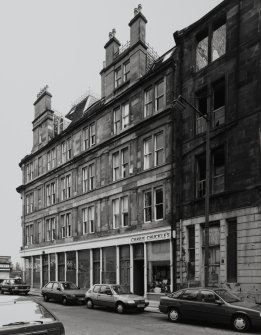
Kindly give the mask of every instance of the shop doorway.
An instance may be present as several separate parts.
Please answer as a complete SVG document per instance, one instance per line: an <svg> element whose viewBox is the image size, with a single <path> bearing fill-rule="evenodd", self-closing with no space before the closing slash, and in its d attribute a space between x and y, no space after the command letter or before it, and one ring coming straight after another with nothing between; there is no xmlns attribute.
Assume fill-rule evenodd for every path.
<svg viewBox="0 0 261 335"><path fill-rule="evenodd" d="M140 295L144 295L144 245L142 244L135 244L133 248L133 287L134 293Z"/></svg>
<svg viewBox="0 0 261 335"><path fill-rule="evenodd" d="M144 260L134 260L134 293L138 295L144 295Z"/></svg>

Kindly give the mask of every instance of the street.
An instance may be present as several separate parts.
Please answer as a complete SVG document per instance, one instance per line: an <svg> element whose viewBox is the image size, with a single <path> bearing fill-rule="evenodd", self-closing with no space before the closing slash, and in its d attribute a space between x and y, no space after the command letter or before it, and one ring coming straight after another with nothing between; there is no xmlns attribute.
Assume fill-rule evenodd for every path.
<svg viewBox="0 0 261 335"><path fill-rule="evenodd" d="M109 334L118 335L122 334L129 335L158 334L184 335L191 334L195 335L199 334L209 335L222 335L237 334L228 327L217 325L208 325L190 322L174 324L169 322L166 315L154 312L134 313L119 315L113 311L99 308L95 308L92 310L86 308L85 305L78 305L64 306L58 303L52 302L45 303L42 297L29 297L25 299L34 299L41 302L63 322L65 329L66 335L111 335ZM256 334L259 332L255 330L250 332L249 334Z"/></svg>

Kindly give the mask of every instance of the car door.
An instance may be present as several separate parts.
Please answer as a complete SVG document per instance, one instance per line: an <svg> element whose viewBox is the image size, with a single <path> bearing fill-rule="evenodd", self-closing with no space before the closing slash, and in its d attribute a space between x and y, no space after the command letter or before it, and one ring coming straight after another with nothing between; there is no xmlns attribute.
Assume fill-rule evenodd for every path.
<svg viewBox="0 0 261 335"><path fill-rule="evenodd" d="M90 297L92 300L94 305L98 305L98 297L101 287L101 285L95 285L93 289L91 295L90 293Z"/></svg>
<svg viewBox="0 0 261 335"><path fill-rule="evenodd" d="M49 299L53 299L52 294L52 292L53 282L49 282L45 287L44 290L45 296L46 294Z"/></svg>
<svg viewBox="0 0 261 335"><path fill-rule="evenodd" d="M57 282L53 282L53 286L50 293L52 299L54 299L56 301L60 301L61 291L57 288L59 288L59 283Z"/></svg>
<svg viewBox="0 0 261 335"><path fill-rule="evenodd" d="M202 314L202 318L211 322L222 323L226 323L229 321L230 317L225 303L221 304L221 299L217 294L216 296L215 292L210 290L205 289L200 291L200 295L201 305L200 309Z"/></svg>
<svg viewBox="0 0 261 335"><path fill-rule="evenodd" d="M2 292L6 292L9 290L7 288L9 284L9 280L4 280L2 287Z"/></svg>
<svg viewBox="0 0 261 335"><path fill-rule="evenodd" d="M113 301L113 296L112 292L110 288L110 286L106 285L102 285L100 291L98 295L98 301L97 301L99 306L111 307L114 306Z"/></svg>
<svg viewBox="0 0 261 335"><path fill-rule="evenodd" d="M186 289L188 290L184 290L183 294L175 301L176 305L179 309L183 317L187 319L197 319L197 321L200 317L200 313L199 309L201 303L199 299L199 290L197 289Z"/></svg>

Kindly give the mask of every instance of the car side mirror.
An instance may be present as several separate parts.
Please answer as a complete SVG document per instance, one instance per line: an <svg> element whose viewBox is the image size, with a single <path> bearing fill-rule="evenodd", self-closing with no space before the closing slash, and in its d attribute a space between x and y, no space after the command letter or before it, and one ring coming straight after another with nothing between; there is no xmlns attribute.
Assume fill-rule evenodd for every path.
<svg viewBox="0 0 261 335"><path fill-rule="evenodd" d="M220 300L215 300L215 303L219 305L222 305L223 303L223 301L219 299Z"/></svg>
<svg viewBox="0 0 261 335"><path fill-rule="evenodd" d="M59 287L56 289L59 291L61 291L61 288Z"/></svg>

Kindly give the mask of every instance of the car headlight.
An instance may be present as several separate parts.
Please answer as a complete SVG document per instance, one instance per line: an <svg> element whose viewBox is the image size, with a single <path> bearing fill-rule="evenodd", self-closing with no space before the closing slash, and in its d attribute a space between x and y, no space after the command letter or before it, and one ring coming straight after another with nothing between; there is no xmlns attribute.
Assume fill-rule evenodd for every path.
<svg viewBox="0 0 261 335"><path fill-rule="evenodd" d="M128 300L127 303L131 304L135 304L135 301L133 300Z"/></svg>

